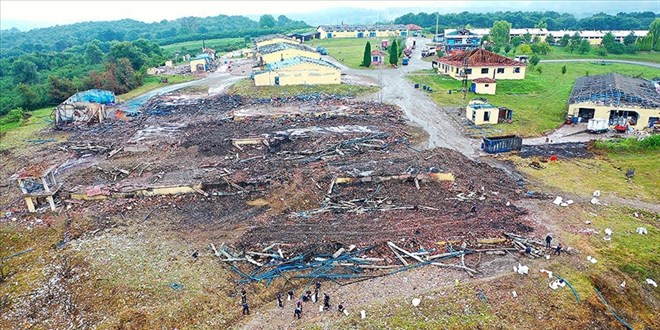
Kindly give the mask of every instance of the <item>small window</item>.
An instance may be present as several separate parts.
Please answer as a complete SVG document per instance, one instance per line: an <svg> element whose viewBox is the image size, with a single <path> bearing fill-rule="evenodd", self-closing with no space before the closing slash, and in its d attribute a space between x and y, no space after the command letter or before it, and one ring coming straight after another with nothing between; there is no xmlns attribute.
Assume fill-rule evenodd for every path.
<svg viewBox="0 0 660 330"><path fill-rule="evenodd" d="M489 84L485 84L485 87L489 87Z"/></svg>
<svg viewBox="0 0 660 330"><path fill-rule="evenodd" d="M515 73L520 73L520 67L515 67L513 71Z"/></svg>
<svg viewBox="0 0 660 330"><path fill-rule="evenodd" d="M488 68L482 68L481 71L482 74L488 74L489 70Z"/></svg>
<svg viewBox="0 0 660 330"><path fill-rule="evenodd" d="M504 68L497 68L497 72L498 74L503 73L504 73Z"/></svg>
<svg viewBox="0 0 660 330"><path fill-rule="evenodd" d="M465 72L467 75L472 74L472 70L471 68L467 68L465 71Z"/></svg>

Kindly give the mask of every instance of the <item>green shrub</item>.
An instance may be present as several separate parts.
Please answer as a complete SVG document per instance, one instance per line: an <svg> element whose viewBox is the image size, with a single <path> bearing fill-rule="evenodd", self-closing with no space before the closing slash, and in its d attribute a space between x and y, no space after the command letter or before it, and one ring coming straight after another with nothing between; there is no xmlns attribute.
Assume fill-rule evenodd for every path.
<svg viewBox="0 0 660 330"><path fill-rule="evenodd" d="M18 108L10 111L5 117L0 119L0 124L8 124L18 122L22 122L25 117L25 112L22 108Z"/></svg>
<svg viewBox="0 0 660 330"><path fill-rule="evenodd" d="M654 150L660 150L660 134L655 134L640 141L639 144L643 149Z"/></svg>
<svg viewBox="0 0 660 330"><path fill-rule="evenodd" d="M640 140L634 137L628 138L613 139L613 140L598 141L594 144L597 148L604 149L612 151L632 151L655 150L660 150L660 135L656 134Z"/></svg>

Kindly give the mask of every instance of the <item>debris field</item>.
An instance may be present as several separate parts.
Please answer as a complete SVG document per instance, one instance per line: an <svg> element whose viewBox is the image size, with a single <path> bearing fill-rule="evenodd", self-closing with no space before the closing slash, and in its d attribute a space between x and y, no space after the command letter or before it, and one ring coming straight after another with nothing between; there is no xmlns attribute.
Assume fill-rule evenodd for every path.
<svg viewBox="0 0 660 330"><path fill-rule="evenodd" d="M454 245L477 247L479 239L501 237L506 233L529 235L534 229L524 210L514 205L526 196L522 187L502 170L471 160L451 149L418 150L399 109L395 106L320 95L278 99L248 99L232 95L185 94L180 91L155 97L142 107L140 115L72 129L68 141L45 147L32 158L33 167L45 162L61 164L55 174L63 185L57 202L70 206L70 214L113 214L125 210L127 204L136 205L146 214L144 220L170 217L181 219L170 230L203 233L211 241L224 244L230 251L261 251L276 244L289 259L300 255L310 259L352 246L350 255L381 257L380 265L399 263L389 243L407 251L452 252ZM9 201L15 210L21 207L20 190ZM260 265L273 254L252 256Z"/></svg>

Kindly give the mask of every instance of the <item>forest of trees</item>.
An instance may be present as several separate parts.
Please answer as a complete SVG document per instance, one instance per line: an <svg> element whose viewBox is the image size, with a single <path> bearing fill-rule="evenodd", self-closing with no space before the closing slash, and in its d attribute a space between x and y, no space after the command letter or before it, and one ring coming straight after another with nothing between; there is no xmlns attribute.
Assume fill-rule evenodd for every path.
<svg viewBox="0 0 660 330"><path fill-rule="evenodd" d="M22 32L15 29L2 31L0 49L0 117L16 107L29 110L60 103L78 90L97 88L111 90L118 94L125 93L141 85L147 68L163 64L166 59L159 45L194 40L236 37L250 37L308 27L304 22L291 20L284 16L263 15L258 22L245 17L220 15L206 18L189 17L149 24L128 19L108 22L89 22L38 29Z"/></svg>
<svg viewBox="0 0 660 330"><path fill-rule="evenodd" d="M488 28L493 26L494 22L502 20L511 23L512 28L526 28L541 27L553 30L646 30L653 21L660 16L652 12L619 13L615 15L610 15L603 13L596 14L592 16L578 19L572 14L549 11L543 12L508 12L478 13L467 12L442 14L438 15L439 26L441 29L448 28L458 28L468 26L475 28ZM410 13L394 19L395 24L415 24L427 28L434 28L436 23L436 13Z"/></svg>

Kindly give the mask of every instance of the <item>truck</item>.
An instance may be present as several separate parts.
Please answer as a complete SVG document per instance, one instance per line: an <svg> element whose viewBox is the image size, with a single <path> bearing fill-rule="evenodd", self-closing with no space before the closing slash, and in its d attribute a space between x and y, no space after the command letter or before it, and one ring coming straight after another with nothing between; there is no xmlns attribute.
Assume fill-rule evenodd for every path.
<svg viewBox="0 0 660 330"><path fill-rule="evenodd" d="M508 135L504 136L484 137L481 146L481 150L491 154L507 152L514 151L520 151L522 148L522 138L515 135Z"/></svg>
<svg viewBox="0 0 660 330"><path fill-rule="evenodd" d="M588 132L597 134L607 132L609 129L608 120L603 118L592 118L588 120L587 128Z"/></svg>

